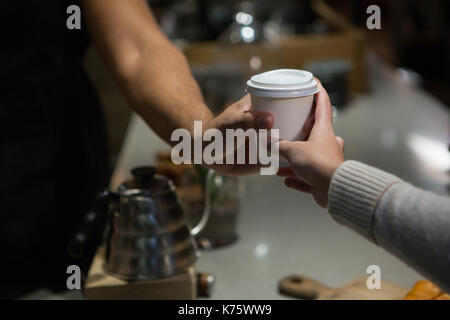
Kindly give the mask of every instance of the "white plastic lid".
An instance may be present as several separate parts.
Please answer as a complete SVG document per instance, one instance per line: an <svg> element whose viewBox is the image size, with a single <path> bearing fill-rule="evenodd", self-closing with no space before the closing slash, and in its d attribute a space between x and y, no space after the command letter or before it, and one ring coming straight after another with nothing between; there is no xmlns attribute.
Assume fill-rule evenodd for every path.
<svg viewBox="0 0 450 320"><path fill-rule="evenodd" d="M254 95L267 97L284 98L300 97L305 96L312 95L318 92L317 82L313 78L312 73L303 70L289 69L277 69L252 76L250 80L247 83L247 91Z"/></svg>

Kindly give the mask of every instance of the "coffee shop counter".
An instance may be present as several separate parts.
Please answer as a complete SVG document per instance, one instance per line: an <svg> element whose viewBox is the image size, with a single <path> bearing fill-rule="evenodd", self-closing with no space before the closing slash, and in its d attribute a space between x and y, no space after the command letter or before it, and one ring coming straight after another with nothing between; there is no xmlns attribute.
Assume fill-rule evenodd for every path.
<svg viewBox="0 0 450 320"><path fill-rule="evenodd" d="M302 274L320 281L330 286L339 286L361 275L365 275L368 265L378 265L381 269L381 278L410 288L421 276L390 254L370 243L352 231L335 223L324 210L317 206L311 197L285 188L282 179L275 176L255 176L241 178L245 187L238 227L239 240L230 246L203 252L196 265L197 271L210 272L216 276L216 284L212 295L213 299L278 299L284 297L277 292L278 281L289 274ZM449 160L447 146L449 118L448 109L435 99L420 89L408 86L402 79L402 74L386 66L373 57L370 63L370 93L353 98L346 108L338 113L335 119L335 131L346 140L346 158L359 160L391 172L420 187L442 194L448 194L448 176L445 172ZM155 152L169 148L137 116L133 115L112 181L113 188L127 178L132 167L151 164L154 160Z"/></svg>

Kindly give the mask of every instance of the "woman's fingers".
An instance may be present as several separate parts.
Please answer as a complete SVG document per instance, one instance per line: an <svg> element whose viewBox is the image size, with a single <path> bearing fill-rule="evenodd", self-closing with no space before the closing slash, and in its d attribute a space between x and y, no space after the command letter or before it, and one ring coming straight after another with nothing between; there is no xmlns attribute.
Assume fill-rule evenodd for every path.
<svg viewBox="0 0 450 320"><path fill-rule="evenodd" d="M296 175L292 168L293 167L280 167L277 173L278 176L283 177L296 177Z"/></svg>
<svg viewBox="0 0 450 320"><path fill-rule="evenodd" d="M297 178L292 178L290 177L285 179L285 185L290 188L295 189L295 190L310 194L312 193L312 187L303 181Z"/></svg>
<svg viewBox="0 0 450 320"><path fill-rule="evenodd" d="M298 140L308 140L310 134L314 126L315 120L315 102L311 110L311 112L308 117L304 124L300 135L300 139Z"/></svg>
<svg viewBox="0 0 450 320"><path fill-rule="evenodd" d="M339 136L336 136L336 139L341 148L342 152L345 150L345 142L343 138Z"/></svg>
<svg viewBox="0 0 450 320"><path fill-rule="evenodd" d="M332 113L332 109L330 101L328 95L326 91L317 78L319 92L316 94L315 117L315 123L313 128L311 132L311 137L318 136L323 129L326 132L332 131L332 120L333 122Z"/></svg>
<svg viewBox="0 0 450 320"><path fill-rule="evenodd" d="M298 141L291 141L281 140L278 142L278 146L279 154L284 157L292 164L294 157L295 157L302 154L302 152L304 145L308 142Z"/></svg>

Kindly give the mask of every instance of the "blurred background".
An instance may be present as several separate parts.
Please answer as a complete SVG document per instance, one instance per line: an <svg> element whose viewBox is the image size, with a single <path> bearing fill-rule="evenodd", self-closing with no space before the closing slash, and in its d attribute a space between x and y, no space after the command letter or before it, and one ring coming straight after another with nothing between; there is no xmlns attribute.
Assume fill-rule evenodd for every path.
<svg viewBox="0 0 450 320"><path fill-rule="evenodd" d="M350 96L370 92L366 63L368 54L374 54L394 69L405 83L422 88L448 107L450 103L450 61L449 2L442 0L421 1L417 0L375 1L355 0L348 1L336 0L327 0L322 3L308 0L284 0L276 1L264 0L248 1L226 0L180 0L176 1L148 0L167 36L184 49L191 63L193 70L201 85L209 106L218 111L229 101L233 101L244 94L244 84L248 75L279 67L305 68L313 72L328 84L327 88L332 94L334 104L343 107ZM117 159L130 115L130 110L96 51L93 47L87 56L85 64L101 96L108 122L110 142L110 155L113 162ZM370 30L366 28L367 13L366 8L372 4L378 5L381 10L381 30Z"/></svg>

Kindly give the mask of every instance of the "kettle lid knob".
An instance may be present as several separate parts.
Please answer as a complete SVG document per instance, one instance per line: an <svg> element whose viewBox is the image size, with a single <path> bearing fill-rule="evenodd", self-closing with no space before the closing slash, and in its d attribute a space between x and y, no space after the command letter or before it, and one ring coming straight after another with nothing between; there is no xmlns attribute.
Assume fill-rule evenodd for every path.
<svg viewBox="0 0 450 320"><path fill-rule="evenodd" d="M139 180L143 180L147 181L152 179L156 172L156 168L151 166L141 166L143 167L138 167L131 170L131 172L135 179Z"/></svg>
<svg viewBox="0 0 450 320"><path fill-rule="evenodd" d="M140 167L132 168L131 172L134 178L126 181L118 187L119 192L127 192L128 189L143 189L147 192L153 193L165 190L168 188L171 189L170 181L163 176L157 174L156 168L152 166L142 166Z"/></svg>

